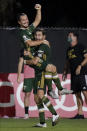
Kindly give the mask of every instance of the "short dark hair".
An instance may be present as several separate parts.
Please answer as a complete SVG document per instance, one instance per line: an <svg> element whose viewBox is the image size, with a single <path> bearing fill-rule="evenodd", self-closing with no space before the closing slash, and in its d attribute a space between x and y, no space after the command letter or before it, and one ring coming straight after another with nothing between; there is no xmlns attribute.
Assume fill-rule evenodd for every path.
<svg viewBox="0 0 87 131"><path fill-rule="evenodd" d="M71 31L67 34L72 33L73 33L73 35L77 37L78 40L79 36L79 32L77 31Z"/></svg>
<svg viewBox="0 0 87 131"><path fill-rule="evenodd" d="M46 35L46 31L42 28L37 28L37 30L36 28L34 32L33 32L35 36L36 32L42 32L43 35Z"/></svg>
<svg viewBox="0 0 87 131"><path fill-rule="evenodd" d="M25 13L20 13L18 14L17 15L17 21L19 21L21 16L28 15Z"/></svg>

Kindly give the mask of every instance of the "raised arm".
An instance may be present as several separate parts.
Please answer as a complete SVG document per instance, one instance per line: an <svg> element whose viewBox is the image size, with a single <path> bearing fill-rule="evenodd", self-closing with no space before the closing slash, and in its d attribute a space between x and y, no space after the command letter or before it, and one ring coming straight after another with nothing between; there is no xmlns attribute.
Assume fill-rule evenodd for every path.
<svg viewBox="0 0 87 131"><path fill-rule="evenodd" d="M35 20L33 23L34 27L37 27L39 24L41 20L41 5L40 4L36 4L35 7L35 8L37 11L36 15Z"/></svg>

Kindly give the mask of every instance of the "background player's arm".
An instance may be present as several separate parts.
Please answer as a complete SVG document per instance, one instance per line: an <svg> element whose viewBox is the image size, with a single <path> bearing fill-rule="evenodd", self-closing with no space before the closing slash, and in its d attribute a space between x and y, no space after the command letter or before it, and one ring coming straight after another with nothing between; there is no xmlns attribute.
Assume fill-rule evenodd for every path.
<svg viewBox="0 0 87 131"><path fill-rule="evenodd" d="M67 76L69 69L69 61L67 59L64 66L64 69L62 77L63 81L67 78Z"/></svg>
<svg viewBox="0 0 87 131"><path fill-rule="evenodd" d="M76 70L76 75L79 75L80 74L81 68L87 64L87 53L85 54L84 55L84 60L80 63L82 64L78 65L77 69Z"/></svg>
<svg viewBox="0 0 87 131"><path fill-rule="evenodd" d="M23 65L23 61L24 61L22 57L19 58L18 69L17 78L17 82L20 83L20 79L22 78L20 78L21 74Z"/></svg>
<svg viewBox="0 0 87 131"><path fill-rule="evenodd" d="M86 65L87 63L87 53L85 54L84 55L84 59L81 63L81 65L80 63L81 67Z"/></svg>
<svg viewBox="0 0 87 131"><path fill-rule="evenodd" d="M40 4L36 4L35 7L35 8L37 11L36 15L35 20L33 23L34 27L37 27L39 24L41 20L41 5Z"/></svg>

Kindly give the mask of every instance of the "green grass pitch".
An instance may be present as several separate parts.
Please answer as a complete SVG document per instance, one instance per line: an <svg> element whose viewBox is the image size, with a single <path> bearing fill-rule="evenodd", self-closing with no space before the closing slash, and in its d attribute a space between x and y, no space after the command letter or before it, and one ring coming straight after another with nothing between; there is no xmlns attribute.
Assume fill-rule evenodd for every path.
<svg viewBox="0 0 87 131"><path fill-rule="evenodd" d="M53 128L51 125L51 119L46 120L47 126L47 128L38 128L33 126L39 122L39 119L35 118L30 118L26 120L22 119L11 119L13 118L8 119L0 118L0 131L45 131L43 130L50 131L87 131L87 119L82 120L78 120L64 119L60 119L59 123L55 126Z"/></svg>

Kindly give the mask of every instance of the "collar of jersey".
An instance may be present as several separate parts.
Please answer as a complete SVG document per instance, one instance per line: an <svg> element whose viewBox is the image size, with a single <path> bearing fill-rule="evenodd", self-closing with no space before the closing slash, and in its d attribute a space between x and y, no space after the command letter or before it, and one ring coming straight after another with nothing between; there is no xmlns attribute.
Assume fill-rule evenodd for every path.
<svg viewBox="0 0 87 131"><path fill-rule="evenodd" d="M26 30L25 28L21 28L19 29ZM29 29L29 28L30 27L26 28Z"/></svg>

